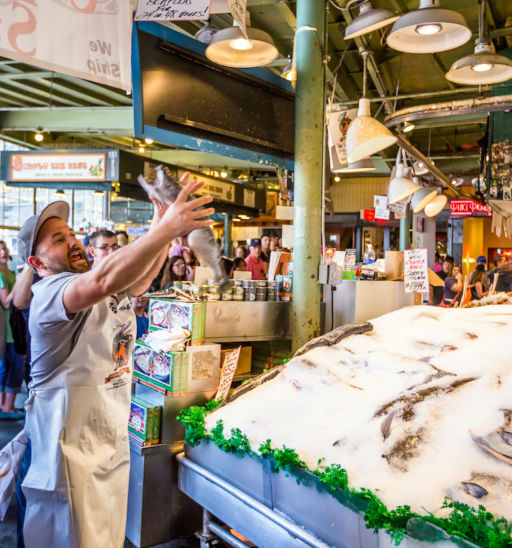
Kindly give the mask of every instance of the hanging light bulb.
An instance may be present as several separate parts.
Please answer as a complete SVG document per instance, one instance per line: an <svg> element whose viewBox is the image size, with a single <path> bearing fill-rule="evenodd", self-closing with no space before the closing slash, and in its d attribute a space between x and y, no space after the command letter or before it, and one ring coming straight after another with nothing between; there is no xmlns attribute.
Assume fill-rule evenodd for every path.
<svg viewBox="0 0 512 548"><path fill-rule="evenodd" d="M467 26L465 19L461 14L455 11L439 7L439 0L420 0L419 8L405 14L396 21L386 41L388 46L398 51L409 53L432 53L446 51L461 46L471 38L471 31Z"/></svg>
<svg viewBox="0 0 512 548"><path fill-rule="evenodd" d="M153 139L149 138L145 138L144 140L145 144L150 145L154 143Z"/></svg>
<svg viewBox="0 0 512 548"><path fill-rule="evenodd" d="M239 68L246 68L264 66L275 60L279 54L270 35L262 30L250 27L248 24L246 28L247 38L246 38L235 20L233 26L219 31L214 35L205 53L207 58L216 63L225 66Z"/></svg>
<svg viewBox="0 0 512 548"><path fill-rule="evenodd" d="M367 75L366 70L367 58L371 52L367 49L362 49L361 54L363 58L363 96L359 101L358 115L350 124L347 130L346 137L346 148L347 160L349 164L357 162L374 154L396 143L398 139L381 123L371 116L370 100L366 98L366 87Z"/></svg>
<svg viewBox="0 0 512 548"><path fill-rule="evenodd" d="M221 171L220 175L222 179L223 178L226 178L228 175L229 174L225 171Z"/></svg>
<svg viewBox="0 0 512 548"><path fill-rule="evenodd" d="M145 147L142 145L140 145L138 149L138 152L142 154L143 153L145 152Z"/></svg>
<svg viewBox="0 0 512 548"><path fill-rule="evenodd" d="M506 57L495 53L492 49L490 40L485 36L485 0L483 0L481 14L479 18L479 37L475 44L474 53L457 60L451 67L446 76L447 79L453 82L461 84L472 85L493 84L506 81L512 78L512 61Z"/></svg>
<svg viewBox="0 0 512 548"><path fill-rule="evenodd" d="M406 133L410 132L414 130L416 126L414 124L410 124L412 123L406 121L404 123L402 131L405 133Z"/></svg>
<svg viewBox="0 0 512 548"><path fill-rule="evenodd" d="M373 8L372 4L370 0L366 0L361 4L359 15L346 27L345 36L345 40L347 40L366 34L395 22L399 18L391 10L379 8Z"/></svg>
<svg viewBox="0 0 512 548"><path fill-rule="evenodd" d="M342 179L338 176L335 176L334 178L334 182L340 182L341 180Z"/></svg>
<svg viewBox="0 0 512 548"><path fill-rule="evenodd" d="M38 129L34 135L34 140L37 142L41 142L44 140L44 136L42 132L42 130Z"/></svg>

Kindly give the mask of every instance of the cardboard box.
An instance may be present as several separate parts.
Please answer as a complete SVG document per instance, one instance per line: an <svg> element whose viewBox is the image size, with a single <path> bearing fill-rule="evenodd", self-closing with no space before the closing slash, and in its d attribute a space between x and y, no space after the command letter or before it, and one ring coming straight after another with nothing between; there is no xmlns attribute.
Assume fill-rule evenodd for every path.
<svg viewBox="0 0 512 548"><path fill-rule="evenodd" d="M235 376L240 375L247 374L251 372L252 360L252 346L242 346L236 371L235 372ZM232 348L223 348L221 351L221 367L223 365L226 353L234 349Z"/></svg>
<svg viewBox="0 0 512 548"><path fill-rule="evenodd" d="M147 345L139 341L134 344L133 355L133 376L159 390L175 394L182 394L187 392L187 370L185 360L185 352L156 352Z"/></svg>
<svg viewBox="0 0 512 548"><path fill-rule="evenodd" d="M403 271L404 265L403 252L399 251L385 251L385 271L387 280L399 280L403 279Z"/></svg>
<svg viewBox="0 0 512 548"><path fill-rule="evenodd" d="M150 445L159 443L160 439L160 429L161 407L153 405L135 396L132 396L128 430L132 439L143 445Z"/></svg>
<svg viewBox="0 0 512 548"><path fill-rule="evenodd" d="M165 393L176 396L186 394L216 390L220 376L220 365L221 345L215 344L189 346L185 352L156 352L146 345L138 341L134 346L133 355L133 376L148 386Z"/></svg>
<svg viewBox="0 0 512 548"><path fill-rule="evenodd" d="M193 303L180 302L168 299L151 297L149 304L149 330L181 328L186 329L191 332L191 345L200 344L204 341L206 320L206 303L201 302Z"/></svg>

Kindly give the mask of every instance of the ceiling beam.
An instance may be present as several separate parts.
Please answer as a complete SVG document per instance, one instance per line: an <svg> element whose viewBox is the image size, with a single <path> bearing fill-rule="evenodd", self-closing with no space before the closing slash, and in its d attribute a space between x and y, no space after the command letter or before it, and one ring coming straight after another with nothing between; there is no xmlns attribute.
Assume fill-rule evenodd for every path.
<svg viewBox="0 0 512 548"><path fill-rule="evenodd" d="M133 115L131 107L93 107L83 108L79 107L73 108L48 108L17 109L0 110L0 131L34 131L38 128L52 132L74 132L99 133L106 132L121 136L128 135L133 135Z"/></svg>

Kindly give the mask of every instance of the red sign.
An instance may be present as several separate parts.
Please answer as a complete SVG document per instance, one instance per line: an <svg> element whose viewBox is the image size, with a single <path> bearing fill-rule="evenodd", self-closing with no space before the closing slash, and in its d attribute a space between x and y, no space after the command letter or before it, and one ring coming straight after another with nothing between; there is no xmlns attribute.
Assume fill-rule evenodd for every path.
<svg viewBox="0 0 512 548"><path fill-rule="evenodd" d="M361 216L362 220L374 222L372 221L375 221L375 210L370 210L364 209L366 210L361 210Z"/></svg>
<svg viewBox="0 0 512 548"><path fill-rule="evenodd" d="M491 217L492 215L492 211L489 205L483 205L472 200L452 200L450 203L451 216L462 216Z"/></svg>

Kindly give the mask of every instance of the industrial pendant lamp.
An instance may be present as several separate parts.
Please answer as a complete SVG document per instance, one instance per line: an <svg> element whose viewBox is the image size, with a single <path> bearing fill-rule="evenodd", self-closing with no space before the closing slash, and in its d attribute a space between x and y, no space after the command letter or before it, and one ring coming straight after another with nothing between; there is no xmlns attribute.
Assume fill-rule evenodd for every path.
<svg viewBox="0 0 512 548"><path fill-rule="evenodd" d="M396 21L387 39L387 45L395 50L408 53L432 53L450 50L460 46L467 42L471 37L471 31L468 27L463 16L454 10L439 8L439 0L420 0L419 8L404 15Z"/></svg>
<svg viewBox="0 0 512 548"><path fill-rule="evenodd" d="M422 188L416 192L414 194L411 200L411 206L414 213L418 213L425 208L426 205L436 198L437 194L437 190L430 187L425 187L427 188Z"/></svg>
<svg viewBox="0 0 512 548"><path fill-rule="evenodd" d="M334 173L339 173L343 174L350 173L358 173L376 171L376 167L373 161L369 158L366 158L354 163L349 163L347 167L342 168L331 171Z"/></svg>
<svg viewBox="0 0 512 548"><path fill-rule="evenodd" d="M471 85L493 84L509 80L512 76L512 61L506 57L493 52L490 41L485 35L485 13L486 5L485 0L482 0L482 11L479 20L479 37L476 41L475 46L474 53L457 60L452 66L446 76L447 79L455 83Z"/></svg>
<svg viewBox="0 0 512 548"><path fill-rule="evenodd" d="M398 139L384 125L371 116L370 100L366 98L367 72L366 70L367 58L370 53L369 49L363 49L361 52L363 59L363 96L359 102L359 108L357 117L351 122L347 130L346 139L346 150L348 163L351 164L368 157L396 143Z"/></svg>
<svg viewBox="0 0 512 548"><path fill-rule="evenodd" d="M361 4L359 15L346 27L345 36L345 40L347 40L366 34L395 22L399 18L391 10L378 8L373 8L372 4L370 0L366 0Z"/></svg>
<svg viewBox="0 0 512 548"><path fill-rule="evenodd" d="M248 24L246 28L247 38L245 37L235 20L234 26L218 31L213 37L205 52L208 59L220 65L237 68L247 68L263 66L268 64L273 61L278 57L279 53L270 35L262 30L251 28Z"/></svg>
<svg viewBox="0 0 512 548"><path fill-rule="evenodd" d="M411 178L405 176L405 152L401 149L400 149L397 157L396 170L390 181L388 192L388 202L390 205L401 201L407 198L422 188L410 179ZM403 164L401 161L401 155L403 155Z"/></svg>
<svg viewBox="0 0 512 548"><path fill-rule="evenodd" d="M434 217L438 215L445 207L448 201L447 197L443 194L438 194L435 198L426 205L424 211L426 216L430 217Z"/></svg>

